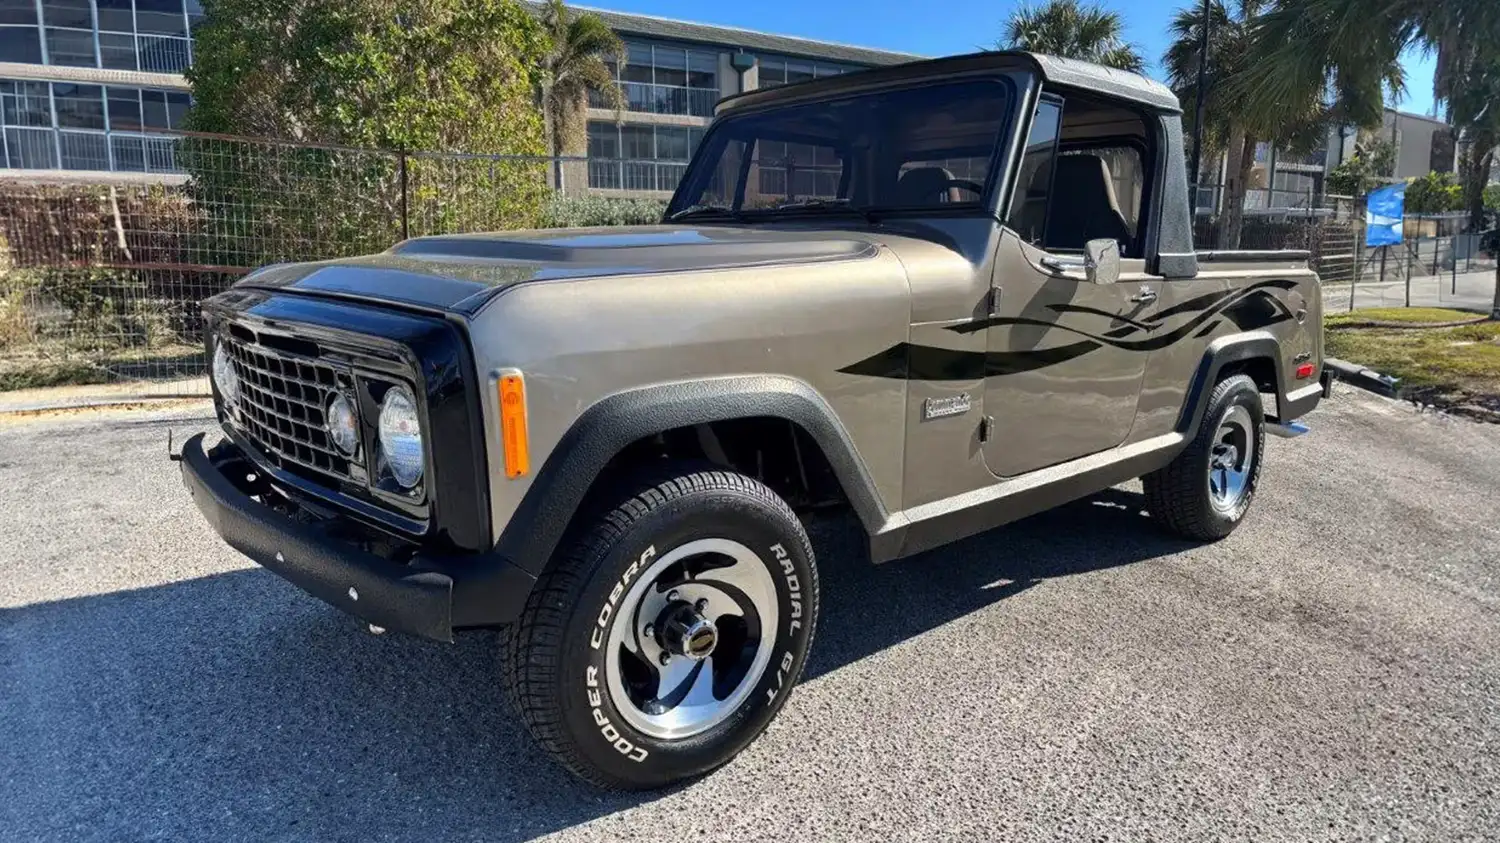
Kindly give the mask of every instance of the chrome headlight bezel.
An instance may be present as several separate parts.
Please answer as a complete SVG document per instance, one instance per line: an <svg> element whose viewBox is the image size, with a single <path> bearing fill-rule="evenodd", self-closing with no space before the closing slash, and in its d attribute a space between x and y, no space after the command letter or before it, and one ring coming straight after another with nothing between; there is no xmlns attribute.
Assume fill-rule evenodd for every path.
<svg viewBox="0 0 1500 843"><path fill-rule="evenodd" d="M351 460L357 457L361 435L358 416L353 403L348 396L341 392L336 392L329 401L324 410L324 427L330 441L343 456Z"/></svg>
<svg viewBox="0 0 1500 843"><path fill-rule="evenodd" d="M237 405L239 398L240 380L229 354L223 343L219 342L215 346L211 365L212 379L225 409L231 409Z"/></svg>
<svg viewBox="0 0 1500 843"><path fill-rule="evenodd" d="M415 490L420 488L426 473L426 446L419 409L411 389L403 384L395 384L386 390L381 400L377 429L377 438L384 467L396 485L405 490Z"/></svg>

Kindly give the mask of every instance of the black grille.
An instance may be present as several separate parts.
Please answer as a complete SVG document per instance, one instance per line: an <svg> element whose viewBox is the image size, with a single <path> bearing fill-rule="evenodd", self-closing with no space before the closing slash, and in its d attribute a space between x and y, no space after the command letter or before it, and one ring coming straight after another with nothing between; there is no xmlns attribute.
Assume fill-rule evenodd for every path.
<svg viewBox="0 0 1500 843"><path fill-rule="evenodd" d="M233 411L236 421L268 458L283 468L299 467L316 471L343 480L352 479L350 460L337 450L326 432L325 410L336 391L343 385L347 388L348 375L315 357L308 357L246 341L236 331L222 340L240 380L239 400Z"/></svg>

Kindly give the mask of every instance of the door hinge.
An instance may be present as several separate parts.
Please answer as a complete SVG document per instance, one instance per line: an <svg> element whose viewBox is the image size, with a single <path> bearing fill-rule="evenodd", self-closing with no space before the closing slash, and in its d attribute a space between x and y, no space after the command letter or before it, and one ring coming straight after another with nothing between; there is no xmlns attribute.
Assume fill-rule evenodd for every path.
<svg viewBox="0 0 1500 843"><path fill-rule="evenodd" d="M988 442L991 438L993 434L994 420L993 416L984 416L981 420L979 430L979 441L982 443Z"/></svg>

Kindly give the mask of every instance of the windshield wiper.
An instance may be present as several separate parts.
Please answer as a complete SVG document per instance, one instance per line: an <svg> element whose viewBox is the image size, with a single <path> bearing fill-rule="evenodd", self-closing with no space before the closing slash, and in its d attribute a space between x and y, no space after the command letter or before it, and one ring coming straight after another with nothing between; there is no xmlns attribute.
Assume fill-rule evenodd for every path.
<svg viewBox="0 0 1500 843"><path fill-rule="evenodd" d="M831 199L819 198L810 198L783 203L770 208L771 212L810 210L832 210L857 214L862 217L868 222L873 223L877 222L877 218L874 212L869 209L854 205L846 198Z"/></svg>
<svg viewBox="0 0 1500 843"><path fill-rule="evenodd" d="M700 204L691 206L674 212L667 217L667 221L672 222L694 216L722 215L736 219L740 219L740 215L732 209L725 206Z"/></svg>

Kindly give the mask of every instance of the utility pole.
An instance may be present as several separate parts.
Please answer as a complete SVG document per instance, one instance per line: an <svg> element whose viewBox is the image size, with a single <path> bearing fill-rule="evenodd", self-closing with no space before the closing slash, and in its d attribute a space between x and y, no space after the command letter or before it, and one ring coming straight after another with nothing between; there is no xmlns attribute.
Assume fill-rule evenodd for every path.
<svg viewBox="0 0 1500 843"><path fill-rule="evenodd" d="M1203 0L1203 21L1199 41L1200 59L1198 71L1196 105L1194 121L1194 142L1190 180L1195 188L1195 194L1192 200L1192 206L1195 212L1197 207L1196 188L1201 177L1201 155L1203 143L1205 122L1204 115L1206 92L1206 74L1210 35L1210 0Z"/></svg>

